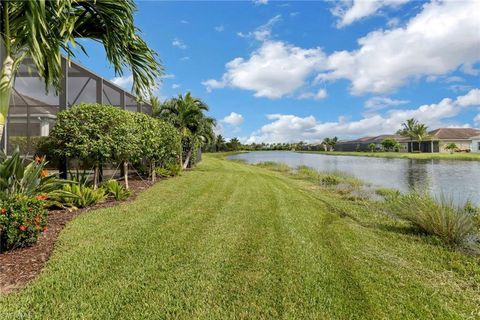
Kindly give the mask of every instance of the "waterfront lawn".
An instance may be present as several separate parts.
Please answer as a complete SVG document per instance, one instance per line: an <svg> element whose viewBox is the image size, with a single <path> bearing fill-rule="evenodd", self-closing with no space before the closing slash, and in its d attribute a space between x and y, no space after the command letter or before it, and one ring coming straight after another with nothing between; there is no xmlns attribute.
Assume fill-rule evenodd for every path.
<svg viewBox="0 0 480 320"><path fill-rule="evenodd" d="M363 152L331 151L327 152L323 151L301 151L307 153L314 153L330 155L362 156L367 157L395 158L420 159L428 160L431 159L454 160L480 161L480 153L455 153L451 154L447 153L413 153L391 152Z"/></svg>
<svg viewBox="0 0 480 320"><path fill-rule="evenodd" d="M160 182L139 196L135 202L83 214L70 223L62 234L55 252L43 273L24 290L0 297L0 318L91 319L405 319L464 319L480 317L480 259L443 247L435 238L417 235L406 223L394 220L379 212L378 203L347 200L333 192L326 191L310 182L281 172L225 160L213 155L206 155L198 168L177 178Z"/></svg>

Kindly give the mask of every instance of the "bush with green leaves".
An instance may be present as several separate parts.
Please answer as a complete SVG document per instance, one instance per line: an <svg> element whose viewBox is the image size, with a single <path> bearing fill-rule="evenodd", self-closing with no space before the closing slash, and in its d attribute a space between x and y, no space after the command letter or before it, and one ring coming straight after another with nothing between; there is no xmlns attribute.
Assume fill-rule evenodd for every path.
<svg viewBox="0 0 480 320"><path fill-rule="evenodd" d="M121 138L115 136L120 132L125 132L122 122L126 120L125 111L113 106L97 104L80 104L57 114L57 119L55 125L50 134L50 140L55 149L55 153L60 157L69 158L74 158L93 162L94 166L94 185L97 186L99 174L99 165L113 159L120 154L117 144Z"/></svg>
<svg viewBox="0 0 480 320"><path fill-rule="evenodd" d="M156 174L160 177L164 178L173 177L179 175L182 170L181 166L178 164L171 163L166 165L167 166L156 168Z"/></svg>
<svg viewBox="0 0 480 320"><path fill-rule="evenodd" d="M18 194L7 196L4 193L0 199L0 251L8 250L31 245L37 241L40 234L46 230L48 213L44 208L44 202L45 196L41 195L35 197Z"/></svg>
<svg viewBox="0 0 480 320"><path fill-rule="evenodd" d="M107 182L102 185L102 187L105 191L108 197L109 196L118 201L122 201L127 199L131 195L130 191L125 188L122 184L115 180L108 180Z"/></svg>
<svg viewBox="0 0 480 320"><path fill-rule="evenodd" d="M155 169L157 165L164 166L170 164L174 164L179 162L179 158L181 147L181 139L179 134L175 127L169 123L158 119L153 118L145 114L139 113L135 113L133 117L138 128L140 128L139 135L141 155L149 164L149 174L152 180L155 181L156 171Z"/></svg>

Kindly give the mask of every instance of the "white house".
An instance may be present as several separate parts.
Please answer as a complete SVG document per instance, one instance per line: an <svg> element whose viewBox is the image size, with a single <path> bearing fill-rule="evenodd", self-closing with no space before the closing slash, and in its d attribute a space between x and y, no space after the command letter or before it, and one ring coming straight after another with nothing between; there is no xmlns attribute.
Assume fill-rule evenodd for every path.
<svg viewBox="0 0 480 320"><path fill-rule="evenodd" d="M471 138L471 152L478 153L480 153L480 135L472 137Z"/></svg>

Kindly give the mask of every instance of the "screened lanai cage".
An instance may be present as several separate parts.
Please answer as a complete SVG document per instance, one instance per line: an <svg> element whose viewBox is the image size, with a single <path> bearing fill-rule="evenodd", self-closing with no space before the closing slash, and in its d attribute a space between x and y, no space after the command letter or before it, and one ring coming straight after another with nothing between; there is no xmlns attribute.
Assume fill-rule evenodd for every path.
<svg viewBox="0 0 480 320"><path fill-rule="evenodd" d="M48 136L51 129L54 125L57 113L62 110L81 103L97 103L108 104L134 112L152 113L152 107L147 104L138 102L134 96L107 80L106 80L76 63L62 57L62 64L63 76L61 89L57 94L52 87L47 94L43 81L39 78L32 61L27 58L18 69L11 98L9 112L1 145L4 152L11 153L17 145L23 154L34 155L37 151L38 145L42 138Z"/></svg>
<svg viewBox="0 0 480 320"><path fill-rule="evenodd" d="M9 155L18 146L22 154L32 157L37 153L39 148L52 129L58 112L65 109L81 103L95 103L108 104L134 112L152 113L152 107L147 104L138 102L134 96L107 80L106 80L78 64L62 57L62 62L63 77L60 90L57 94L53 87L46 93L44 83L36 71L32 60L26 59L18 69L11 98L9 112L1 144L1 149Z"/></svg>

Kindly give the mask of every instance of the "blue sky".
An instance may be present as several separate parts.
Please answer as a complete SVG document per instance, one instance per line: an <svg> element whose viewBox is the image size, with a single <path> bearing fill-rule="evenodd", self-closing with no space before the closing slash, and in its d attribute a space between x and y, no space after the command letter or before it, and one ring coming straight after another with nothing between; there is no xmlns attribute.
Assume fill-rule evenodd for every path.
<svg viewBox="0 0 480 320"><path fill-rule="evenodd" d="M439 1L427 2L396 0L323 2L317 1L291 2L259 1L172 2L158 1L139 1L136 22L150 46L157 51L165 68L165 75L157 95L163 99L188 91L201 98L210 106L210 112L219 122L218 130L226 137L239 137L245 142L317 141L333 135L345 138L394 132L406 118L414 117L434 128L442 126L461 126L480 127L480 1ZM128 89L132 83L127 70L123 78L117 78L105 60L102 46L87 44L89 55L77 57L82 64Z"/></svg>

